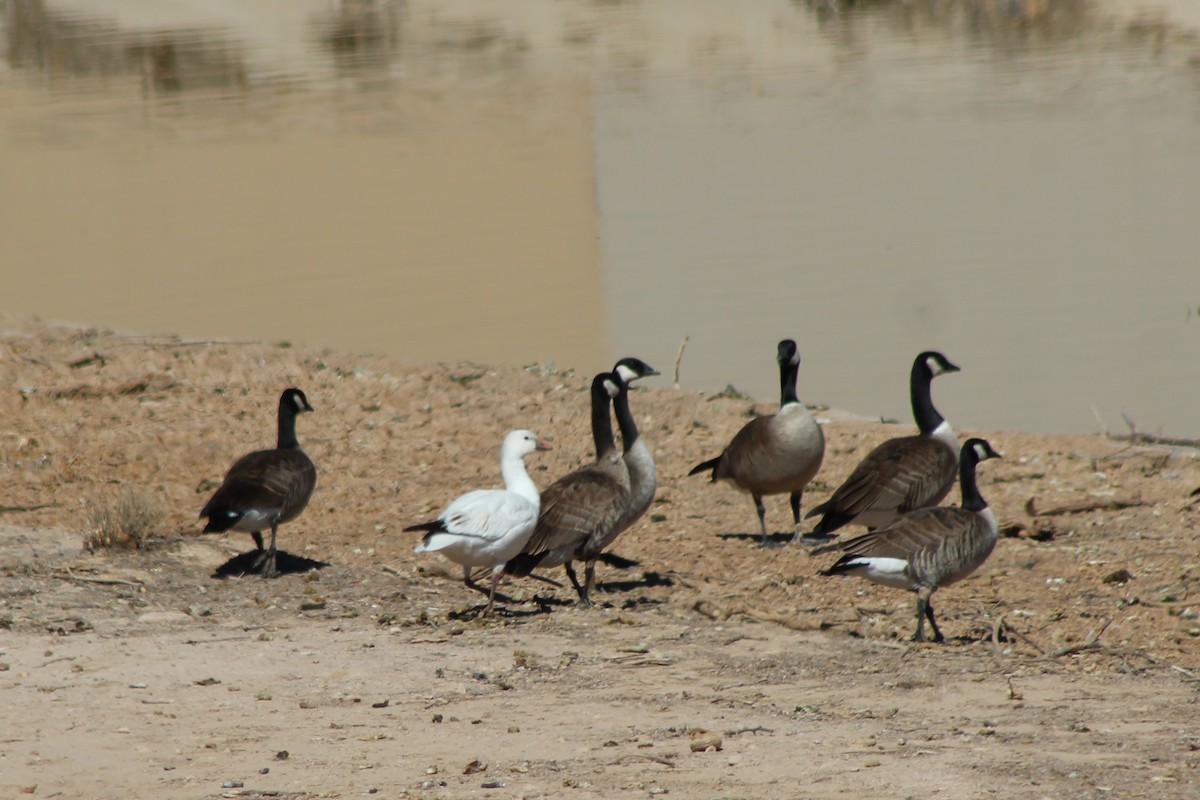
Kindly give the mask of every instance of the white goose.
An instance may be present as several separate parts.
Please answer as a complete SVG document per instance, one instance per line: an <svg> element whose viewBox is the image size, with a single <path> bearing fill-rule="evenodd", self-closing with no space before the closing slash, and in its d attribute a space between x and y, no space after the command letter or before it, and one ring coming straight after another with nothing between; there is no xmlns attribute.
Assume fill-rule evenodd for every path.
<svg viewBox="0 0 1200 800"><path fill-rule="evenodd" d="M489 615L494 603L496 588L505 571L505 563L522 551L536 525L540 508L540 492L525 469L524 457L532 452L552 449L528 430L514 430L507 434L502 444L500 463L506 489L475 490L462 495L451 502L436 520L408 527L404 531L427 531L426 535L414 550L419 553L438 551L464 568L464 583L470 588L483 591L471 578L472 568L492 567L492 576L488 603L483 613Z"/></svg>

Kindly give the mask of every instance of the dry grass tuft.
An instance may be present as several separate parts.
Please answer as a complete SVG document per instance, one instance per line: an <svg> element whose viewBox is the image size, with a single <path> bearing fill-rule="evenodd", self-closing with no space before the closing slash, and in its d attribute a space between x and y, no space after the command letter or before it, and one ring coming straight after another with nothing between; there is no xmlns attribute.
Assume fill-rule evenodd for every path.
<svg viewBox="0 0 1200 800"><path fill-rule="evenodd" d="M141 549L157 537L166 513L157 500L137 488L125 488L118 496L89 501L86 510L87 528L83 535L83 547L91 551L103 548L122 548Z"/></svg>

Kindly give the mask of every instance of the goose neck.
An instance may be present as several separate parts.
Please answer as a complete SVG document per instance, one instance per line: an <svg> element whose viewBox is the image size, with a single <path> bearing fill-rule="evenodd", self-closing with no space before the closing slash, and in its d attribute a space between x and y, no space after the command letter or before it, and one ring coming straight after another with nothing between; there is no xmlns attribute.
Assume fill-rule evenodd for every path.
<svg viewBox="0 0 1200 800"><path fill-rule="evenodd" d="M296 413L289 402L281 401L278 414L277 435L277 449L299 449L300 445L296 436Z"/></svg>
<svg viewBox="0 0 1200 800"><path fill-rule="evenodd" d="M963 448L960 458L960 483L962 498L961 507L966 510L973 511L981 511L989 506L980 493L977 484L976 469L979 458L972 447Z"/></svg>
<svg viewBox="0 0 1200 800"><path fill-rule="evenodd" d="M501 460L501 472L506 490L522 496L536 504L540 502L540 493L527 471L523 457L514 455L504 455Z"/></svg>
<svg viewBox="0 0 1200 800"><path fill-rule="evenodd" d="M913 365L910 383L910 395L913 414L920 431L923 435L930 436L944 422L944 418L932 404L931 387L933 376L926 365L922 361Z"/></svg>
<svg viewBox="0 0 1200 800"><path fill-rule="evenodd" d="M591 398L591 422L593 439L597 460L615 449L615 443L609 411L610 398L602 381L597 381L593 383Z"/></svg>
<svg viewBox="0 0 1200 800"><path fill-rule="evenodd" d="M614 411L622 438L623 452L629 453L639 439L639 432L630 410L627 390L620 392L612 401Z"/></svg>
<svg viewBox="0 0 1200 800"><path fill-rule="evenodd" d="M788 362L780 362L780 376L781 396L780 407L799 402L797 391L797 384L799 365Z"/></svg>

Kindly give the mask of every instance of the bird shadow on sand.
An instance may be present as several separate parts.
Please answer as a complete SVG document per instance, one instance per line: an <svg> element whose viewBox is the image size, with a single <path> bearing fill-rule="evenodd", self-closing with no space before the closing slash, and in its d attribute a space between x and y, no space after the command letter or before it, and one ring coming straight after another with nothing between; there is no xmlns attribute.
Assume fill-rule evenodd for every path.
<svg viewBox="0 0 1200 800"><path fill-rule="evenodd" d="M641 589L665 586L674 586L674 582L669 576L653 571L645 571L640 579L633 579L603 582L596 585L597 590L604 593L611 593L628 592Z"/></svg>
<svg viewBox="0 0 1200 800"><path fill-rule="evenodd" d="M236 555L217 567L211 577L221 579L261 573L261 566L257 563L263 551L252 550ZM291 554L283 550L276 550L276 566L279 576L285 575L303 573L329 566L329 563Z"/></svg>
<svg viewBox="0 0 1200 800"><path fill-rule="evenodd" d="M747 541L766 548L776 548L786 546L793 541L793 534L789 532L778 532L769 534L765 542L760 534L745 532L716 533L717 538L728 541L730 540ZM797 544L801 539L797 536L796 540Z"/></svg>

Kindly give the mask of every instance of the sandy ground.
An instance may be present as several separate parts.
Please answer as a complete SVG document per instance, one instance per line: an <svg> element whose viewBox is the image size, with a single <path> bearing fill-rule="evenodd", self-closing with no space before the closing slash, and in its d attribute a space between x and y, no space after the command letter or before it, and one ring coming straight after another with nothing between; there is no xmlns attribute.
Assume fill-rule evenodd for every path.
<svg viewBox="0 0 1200 800"><path fill-rule="evenodd" d="M586 375L456 364L421 365L265 343L191 342L5 319L0 329L0 797L84 798L571 797L831 798L836 797L1189 798L1198 796L1200 651L1200 563L1191 490L1200 485L1200 462L1191 448L1138 445L1098 437L982 431L1007 457L981 465L981 488L1007 528L991 559L974 577L935 596L946 644L909 647L914 602L909 594L816 572L827 563L798 547L759 549L751 500L684 474L691 465L716 453L758 403L672 391L655 379L631 403L658 458L661 485L656 506L613 550L642 564L625 572L601 567L601 606L577 609L571 591L528 580L505 585L512 598L493 619L477 618L480 601L438 557L416 556L402 526L428 518L465 489L498 484L498 442L508 427L531 427L557 448L530 460L542 486L588 458ZM200 537L197 511L236 455L272 443L277 393L293 383L305 389L317 412L300 418L299 435L322 477L306 514L280 530L280 548L329 566L270 580L213 574L252 545L248 536ZM152 547L83 549L89 511L131 491L164 510ZM911 428L832 417L826 463L805 504L819 503L871 445ZM786 500L768 499L769 522L785 529Z"/></svg>

